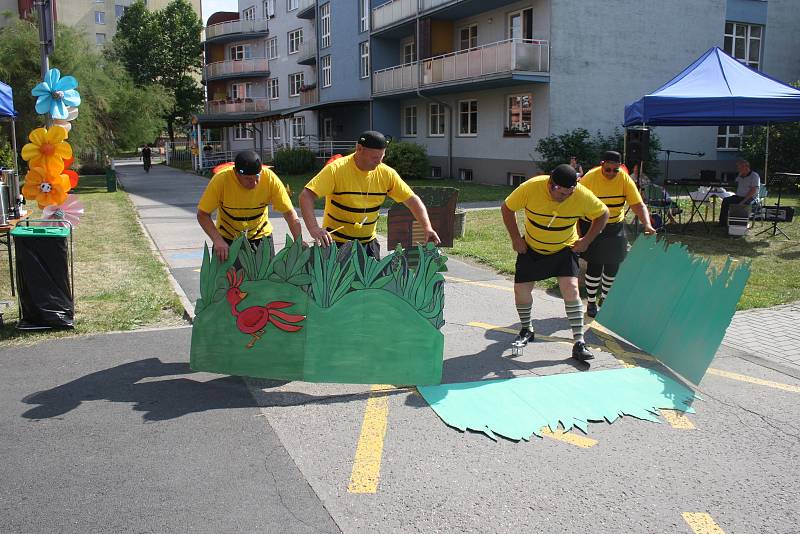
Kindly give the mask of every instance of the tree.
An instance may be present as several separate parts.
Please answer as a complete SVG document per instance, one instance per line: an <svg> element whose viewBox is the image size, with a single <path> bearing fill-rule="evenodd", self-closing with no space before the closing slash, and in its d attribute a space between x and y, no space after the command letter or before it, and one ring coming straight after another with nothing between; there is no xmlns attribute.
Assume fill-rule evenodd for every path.
<svg viewBox="0 0 800 534"><path fill-rule="evenodd" d="M142 0L138 0L126 9L123 15L117 22L117 30L107 54L119 60L131 76L136 84L142 86L158 82L158 75L156 71L157 56L160 43L155 16L146 7Z"/></svg>

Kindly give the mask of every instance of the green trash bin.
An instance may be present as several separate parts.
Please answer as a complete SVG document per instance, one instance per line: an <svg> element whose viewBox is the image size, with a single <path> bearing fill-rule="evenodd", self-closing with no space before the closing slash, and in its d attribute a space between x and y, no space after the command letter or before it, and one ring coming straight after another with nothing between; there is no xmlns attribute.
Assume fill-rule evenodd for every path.
<svg viewBox="0 0 800 534"><path fill-rule="evenodd" d="M107 167L106 172L107 192L114 192L117 190L117 186L116 175L115 170L110 167Z"/></svg>

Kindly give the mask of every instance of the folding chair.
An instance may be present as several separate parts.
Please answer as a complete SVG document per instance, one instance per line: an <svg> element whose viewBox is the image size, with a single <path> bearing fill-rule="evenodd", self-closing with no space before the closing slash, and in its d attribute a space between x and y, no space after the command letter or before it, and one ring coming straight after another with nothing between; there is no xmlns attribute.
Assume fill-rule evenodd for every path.
<svg viewBox="0 0 800 534"><path fill-rule="evenodd" d="M734 204L729 207L728 220L728 231L729 235L738 236L745 236L754 223L750 220L751 210L751 205Z"/></svg>

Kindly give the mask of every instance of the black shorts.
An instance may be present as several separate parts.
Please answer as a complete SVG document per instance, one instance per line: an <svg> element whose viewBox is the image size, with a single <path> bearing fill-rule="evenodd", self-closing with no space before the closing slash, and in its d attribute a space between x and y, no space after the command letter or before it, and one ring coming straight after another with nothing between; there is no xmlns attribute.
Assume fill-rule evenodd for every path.
<svg viewBox="0 0 800 534"><path fill-rule="evenodd" d="M529 249L525 254L517 254L514 283L524 283L542 280L553 277L577 277L579 273L578 255L568 246L553 254L544 255Z"/></svg>
<svg viewBox="0 0 800 534"><path fill-rule="evenodd" d="M379 242L377 238L365 243L363 241L362 244L368 256L375 258L377 260L381 260L381 250ZM341 242L335 241L337 245L340 249L349 242Z"/></svg>
<svg viewBox="0 0 800 534"><path fill-rule="evenodd" d="M269 257L271 258L275 256L275 251L273 239L272 234L263 238L247 241L250 245L251 250L255 253L263 242L264 245L269 247L270 255ZM233 240L223 237L223 238L229 246L232 244Z"/></svg>

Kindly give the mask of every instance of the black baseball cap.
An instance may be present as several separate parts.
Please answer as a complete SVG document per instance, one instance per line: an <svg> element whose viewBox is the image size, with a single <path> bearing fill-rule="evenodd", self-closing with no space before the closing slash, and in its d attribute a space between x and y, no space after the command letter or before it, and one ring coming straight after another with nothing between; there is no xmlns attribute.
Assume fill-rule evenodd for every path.
<svg viewBox="0 0 800 534"><path fill-rule="evenodd" d="M621 153L614 151L606 151L603 155L602 161L608 162L621 163Z"/></svg>
<svg viewBox="0 0 800 534"><path fill-rule="evenodd" d="M389 142L385 136L381 132L375 131L365 131L359 136L358 143L366 148L375 149L385 149Z"/></svg>
<svg viewBox="0 0 800 534"><path fill-rule="evenodd" d="M560 164L551 172L550 177L555 184L562 187L569 188L576 186L577 182L577 171L568 164Z"/></svg>
<svg viewBox="0 0 800 534"><path fill-rule="evenodd" d="M243 175L252 176L260 174L262 167L262 163L259 155L252 151L244 151L238 153L235 159L234 166L236 174Z"/></svg>

